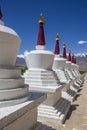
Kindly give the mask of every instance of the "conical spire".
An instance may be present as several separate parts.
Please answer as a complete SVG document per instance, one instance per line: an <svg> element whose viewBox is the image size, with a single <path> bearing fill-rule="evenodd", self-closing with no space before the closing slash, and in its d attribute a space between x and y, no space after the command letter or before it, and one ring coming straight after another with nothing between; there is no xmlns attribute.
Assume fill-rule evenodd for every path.
<svg viewBox="0 0 87 130"><path fill-rule="evenodd" d="M72 63L74 63L74 54L72 54Z"/></svg>
<svg viewBox="0 0 87 130"><path fill-rule="evenodd" d="M0 19L3 17L1 9L1 6L0 9Z"/></svg>
<svg viewBox="0 0 87 130"><path fill-rule="evenodd" d="M44 22L44 19L43 14L40 14L39 25L39 29L38 36L37 45L43 45L44 46L45 45L45 41L44 30L43 26Z"/></svg>
<svg viewBox="0 0 87 130"><path fill-rule="evenodd" d="M54 54L58 55L59 54L60 54L59 41L60 38L58 34L56 36L56 44L54 52Z"/></svg>
<svg viewBox="0 0 87 130"><path fill-rule="evenodd" d="M68 61L71 61L71 51L69 49L68 54Z"/></svg>
<svg viewBox="0 0 87 130"><path fill-rule="evenodd" d="M76 56L74 54L74 62L76 65Z"/></svg>
<svg viewBox="0 0 87 130"><path fill-rule="evenodd" d="M63 58L67 58L66 51L66 44L63 44Z"/></svg>

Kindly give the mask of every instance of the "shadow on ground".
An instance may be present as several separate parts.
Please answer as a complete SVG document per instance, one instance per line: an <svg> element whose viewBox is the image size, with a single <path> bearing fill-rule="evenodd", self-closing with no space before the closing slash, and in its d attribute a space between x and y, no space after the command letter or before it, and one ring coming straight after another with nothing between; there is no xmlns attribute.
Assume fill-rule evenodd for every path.
<svg viewBox="0 0 87 130"><path fill-rule="evenodd" d="M72 104L68 113L64 122L64 125L67 119L68 121L71 116L73 111L75 111L79 105L77 104Z"/></svg>
<svg viewBox="0 0 87 130"><path fill-rule="evenodd" d="M77 100L78 97L81 97L79 96L83 94L76 94L76 96L74 100L74 101Z"/></svg>
<svg viewBox="0 0 87 130"><path fill-rule="evenodd" d="M42 122L37 122L33 128L32 130L34 129L35 130L58 130L54 128L45 124L41 123Z"/></svg>

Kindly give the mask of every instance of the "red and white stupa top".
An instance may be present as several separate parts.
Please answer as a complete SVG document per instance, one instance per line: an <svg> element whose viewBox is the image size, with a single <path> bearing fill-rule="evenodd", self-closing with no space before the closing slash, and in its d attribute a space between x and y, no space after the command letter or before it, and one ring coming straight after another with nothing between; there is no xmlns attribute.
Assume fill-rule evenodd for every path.
<svg viewBox="0 0 87 130"><path fill-rule="evenodd" d="M28 51L24 53L25 59L26 62L29 69L52 69L53 60L54 58L54 54L50 51L46 50L46 45L44 31L44 19L43 14L40 14L39 23L39 29L37 41L36 48L36 50L33 50L29 52Z"/></svg>
<svg viewBox="0 0 87 130"><path fill-rule="evenodd" d="M54 52L55 56L53 66L54 71L55 70L60 69L64 69L65 65L66 59L63 58L65 57L61 57L60 54L60 49L59 42L60 38L58 34L56 36L56 43Z"/></svg>

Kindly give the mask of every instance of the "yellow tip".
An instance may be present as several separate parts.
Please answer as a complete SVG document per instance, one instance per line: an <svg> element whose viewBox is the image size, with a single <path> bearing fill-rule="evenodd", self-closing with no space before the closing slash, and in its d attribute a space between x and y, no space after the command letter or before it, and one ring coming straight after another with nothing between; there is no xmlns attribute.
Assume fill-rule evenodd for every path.
<svg viewBox="0 0 87 130"><path fill-rule="evenodd" d="M66 48L66 44L63 44L63 48Z"/></svg>
<svg viewBox="0 0 87 130"><path fill-rule="evenodd" d="M71 50L68 50L68 53L71 53Z"/></svg>
<svg viewBox="0 0 87 130"><path fill-rule="evenodd" d="M75 58L76 58L75 54L74 57Z"/></svg>
<svg viewBox="0 0 87 130"><path fill-rule="evenodd" d="M44 17L42 13L40 14L39 23L44 23Z"/></svg>
<svg viewBox="0 0 87 130"><path fill-rule="evenodd" d="M72 53L72 56L74 56L74 53Z"/></svg>
<svg viewBox="0 0 87 130"><path fill-rule="evenodd" d="M57 32L56 39L57 40L61 39L60 38Z"/></svg>

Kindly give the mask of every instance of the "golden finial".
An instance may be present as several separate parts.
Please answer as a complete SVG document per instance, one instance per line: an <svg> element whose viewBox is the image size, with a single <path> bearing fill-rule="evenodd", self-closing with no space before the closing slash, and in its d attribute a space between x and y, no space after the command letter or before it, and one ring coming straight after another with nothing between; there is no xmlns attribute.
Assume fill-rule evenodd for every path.
<svg viewBox="0 0 87 130"><path fill-rule="evenodd" d="M68 53L71 53L71 50L68 50Z"/></svg>
<svg viewBox="0 0 87 130"><path fill-rule="evenodd" d="M63 48L66 48L66 44L63 44Z"/></svg>
<svg viewBox="0 0 87 130"><path fill-rule="evenodd" d="M74 57L75 58L76 58L75 54Z"/></svg>
<svg viewBox="0 0 87 130"><path fill-rule="evenodd" d="M72 53L73 58L74 57L74 53Z"/></svg>
<svg viewBox="0 0 87 130"><path fill-rule="evenodd" d="M57 32L56 39L57 40L61 39L60 38Z"/></svg>
<svg viewBox="0 0 87 130"><path fill-rule="evenodd" d="M44 23L44 17L42 13L40 14L39 23Z"/></svg>

